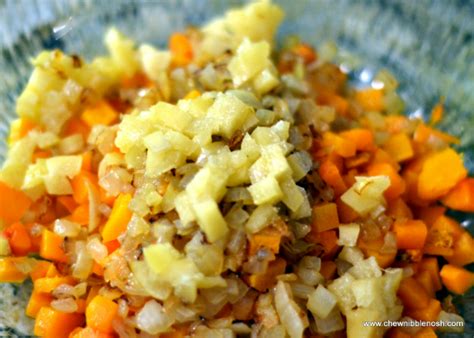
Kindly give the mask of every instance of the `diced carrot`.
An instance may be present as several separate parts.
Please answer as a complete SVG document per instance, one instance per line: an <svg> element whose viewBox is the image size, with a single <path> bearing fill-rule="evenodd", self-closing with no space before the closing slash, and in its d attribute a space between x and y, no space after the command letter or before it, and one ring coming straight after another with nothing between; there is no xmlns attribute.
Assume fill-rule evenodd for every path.
<svg viewBox="0 0 474 338"><path fill-rule="evenodd" d="M347 99L331 91L326 90L318 92L317 101L318 104L325 105L333 107L338 115L343 116L348 116L349 114L350 105Z"/></svg>
<svg viewBox="0 0 474 338"><path fill-rule="evenodd" d="M169 41L169 48L171 52L172 56L172 61L174 65L179 67L184 66L188 64L192 61L193 57L193 49L190 41L188 37L184 34L176 32L172 34Z"/></svg>
<svg viewBox="0 0 474 338"><path fill-rule="evenodd" d="M429 229L424 249L425 253L433 255L441 255L447 257L452 256L454 252L453 247L455 242L464 232L461 226L455 220L443 215L438 217L434 223Z"/></svg>
<svg viewBox="0 0 474 338"><path fill-rule="evenodd" d="M368 88L361 90L357 91L354 98L357 103L361 106L364 111L375 111L379 112L385 109L383 90L379 89Z"/></svg>
<svg viewBox="0 0 474 338"><path fill-rule="evenodd" d="M433 108L431 112L431 115L430 122L433 126L434 125L441 121L443 117L444 111L444 105L443 103L444 99L442 98L439 103L436 104Z"/></svg>
<svg viewBox="0 0 474 338"><path fill-rule="evenodd" d="M446 287L450 291L459 294L463 294L469 290L474 284L474 274L467 270L457 266L449 264L445 264L441 269L440 274L442 282Z"/></svg>
<svg viewBox="0 0 474 338"><path fill-rule="evenodd" d="M398 292L398 296L401 300L404 306L409 309L424 309L428 306L430 298L427 293L421 285L412 277L409 277L402 280L399 287Z"/></svg>
<svg viewBox="0 0 474 338"><path fill-rule="evenodd" d="M321 257L328 259L334 256L338 249L339 248L338 243L338 238L335 230L328 230L323 232L313 233L310 234L311 241L318 244L322 246L323 253L322 251Z"/></svg>
<svg viewBox="0 0 474 338"><path fill-rule="evenodd" d="M423 328L419 331L412 337L416 338L436 338L438 337L434 330L434 329L427 327L425 328Z"/></svg>
<svg viewBox="0 0 474 338"><path fill-rule="evenodd" d="M93 174L87 171L82 171L71 180L71 184L73 189L73 198L77 204L83 204L88 202L88 184L91 188L96 190L98 195L97 179L96 175Z"/></svg>
<svg viewBox="0 0 474 338"><path fill-rule="evenodd" d="M299 56L303 59L305 64L308 64L316 60L316 53L314 49L309 45L304 43L300 43L291 48L292 52Z"/></svg>
<svg viewBox="0 0 474 338"><path fill-rule="evenodd" d="M429 139L434 137L439 139L449 144L459 144L460 140L453 136L431 128L427 126L423 123L419 123L414 133L414 141L419 144L423 145L427 143Z"/></svg>
<svg viewBox="0 0 474 338"><path fill-rule="evenodd" d="M250 236L249 241L249 251L248 255L251 256L255 255L260 248L268 248L272 253L277 254L279 251L281 239L281 232L276 229L272 227L266 227L266 228Z"/></svg>
<svg viewBox="0 0 474 338"><path fill-rule="evenodd" d="M348 140L342 137L331 132L325 132L323 135L323 146L329 150L329 151L333 151L340 156L344 158L353 157L356 153L356 148L355 144Z"/></svg>
<svg viewBox="0 0 474 338"><path fill-rule="evenodd" d="M356 180L355 181L355 177L359 175L359 173L356 169L352 169L348 171L346 175L343 176L344 181L346 185L347 186L349 187L355 184Z"/></svg>
<svg viewBox="0 0 474 338"><path fill-rule="evenodd" d="M322 180L326 183L332 188L333 188L336 195L338 196L344 193L348 189L344 181L336 164L332 162L328 157L321 164L319 168L319 173Z"/></svg>
<svg viewBox="0 0 474 338"><path fill-rule="evenodd" d="M118 308L117 304L111 300L101 295L96 295L92 300L87 306L86 311L86 320L87 326L104 333L114 333L112 323L117 314Z"/></svg>
<svg viewBox="0 0 474 338"><path fill-rule="evenodd" d="M406 191L404 196L407 202L416 206L420 206L424 207L429 205L431 202L421 198L418 191L418 185L419 173L409 168L405 168L402 172L402 177L405 182L406 186Z"/></svg>
<svg viewBox="0 0 474 338"><path fill-rule="evenodd" d="M339 221L337 209L337 205L334 203L325 203L327 204L318 205L313 207L312 218L312 227L314 232L320 232L333 229L339 227Z"/></svg>
<svg viewBox="0 0 474 338"><path fill-rule="evenodd" d="M119 241L115 239L104 243L104 244L107 248L108 252L109 255L118 249L121 245Z"/></svg>
<svg viewBox="0 0 474 338"><path fill-rule="evenodd" d="M369 176L377 176L381 175L388 176L390 180L390 185L388 189L384 193L385 198L388 200L392 200L397 198L405 192L406 186L404 181L397 172L390 164L386 163L372 163L367 168L367 172Z"/></svg>
<svg viewBox="0 0 474 338"><path fill-rule="evenodd" d="M81 169L84 171L89 171L89 173L92 169L92 152L90 151L86 151L82 153L82 165Z"/></svg>
<svg viewBox="0 0 474 338"><path fill-rule="evenodd" d="M83 136L84 141L86 141L89 135L90 131L90 127L81 119L77 117L72 117L66 124L64 131L64 136L69 136L77 134L79 134Z"/></svg>
<svg viewBox="0 0 474 338"><path fill-rule="evenodd" d="M20 264L26 258L22 257L5 257L0 259L0 282L11 283L22 283L26 278L28 276L17 267L17 263Z"/></svg>
<svg viewBox="0 0 474 338"><path fill-rule="evenodd" d="M395 327L389 330L386 335L387 337L388 338L412 338L412 336L401 329L402 328Z"/></svg>
<svg viewBox="0 0 474 338"><path fill-rule="evenodd" d="M36 226L37 228L37 223L27 223L25 224L24 224L27 231L30 237L31 243L31 248L30 253L38 253L40 248L41 238L41 233L37 231Z"/></svg>
<svg viewBox="0 0 474 338"><path fill-rule="evenodd" d="M31 200L22 192L11 187L4 183L5 182L0 181L0 221L2 218L6 225L8 225L19 221L25 212L29 208L31 204Z"/></svg>
<svg viewBox="0 0 474 338"><path fill-rule="evenodd" d="M419 220L396 220L393 225L393 231L395 232L397 240L397 247L400 249L422 249L424 246L427 237L428 231L427 227L425 223Z"/></svg>
<svg viewBox="0 0 474 338"><path fill-rule="evenodd" d="M143 72L137 72L131 76L124 77L121 81L120 86L120 87L129 89L144 88L151 88L155 86L154 82L149 79ZM113 102L109 102L112 106L113 106Z"/></svg>
<svg viewBox="0 0 474 338"><path fill-rule="evenodd" d="M184 98L185 99L194 99L200 96L201 94L198 90L194 89L189 92L188 92Z"/></svg>
<svg viewBox="0 0 474 338"><path fill-rule="evenodd" d="M452 264L462 266L474 263L474 240L472 236L468 232L464 232L455 240L453 248L453 253L451 256L445 257L451 265Z"/></svg>
<svg viewBox="0 0 474 338"><path fill-rule="evenodd" d="M56 277L45 277L36 279L34 283L34 290L37 292L47 293L51 293L54 289L60 285L65 284L72 285L76 284L76 283L75 279L71 276L60 276Z"/></svg>
<svg viewBox="0 0 474 338"><path fill-rule="evenodd" d="M399 165L391 155L381 148L377 148L373 153L371 163L388 163L394 167L398 172L399 169Z"/></svg>
<svg viewBox="0 0 474 338"><path fill-rule="evenodd" d="M86 108L81 115L81 119L90 127L100 124L103 125L109 125L118 119L118 113L106 100L101 100L93 105Z"/></svg>
<svg viewBox="0 0 474 338"><path fill-rule="evenodd" d="M387 215L392 217L396 219L411 219L413 218L413 214L410 208L409 207L402 198L398 198L393 200L388 201Z"/></svg>
<svg viewBox="0 0 474 338"><path fill-rule="evenodd" d="M76 312L79 313L85 313L86 307L87 307L86 300L82 298L80 298L76 300L77 308Z"/></svg>
<svg viewBox="0 0 474 338"><path fill-rule="evenodd" d="M84 321L84 316L76 313L66 313L55 310L50 307L42 307L39 311L36 318L34 329L34 333L36 336L52 338L67 338L74 329L83 325Z"/></svg>
<svg viewBox="0 0 474 338"><path fill-rule="evenodd" d="M7 227L5 231L5 235L8 239L10 247L14 255L19 256L25 256L32 251L32 242L28 231L26 227L20 222L16 222Z"/></svg>
<svg viewBox="0 0 474 338"><path fill-rule="evenodd" d="M319 273L320 271L321 275L325 278L326 281L332 280L331 279L335 276L337 269L336 263L331 260L323 260L321 263L321 267Z"/></svg>
<svg viewBox="0 0 474 338"><path fill-rule="evenodd" d="M371 154L367 152L362 152L353 157L345 159L345 167L348 169L356 168L364 165L368 163L371 159Z"/></svg>
<svg viewBox="0 0 474 338"><path fill-rule="evenodd" d="M72 222L77 223L81 225L87 225L89 222L89 204L87 203L77 206L73 212L70 216L66 217L66 219Z"/></svg>
<svg viewBox="0 0 474 338"><path fill-rule="evenodd" d="M53 299L52 295L35 291L33 291L29 299L25 312L27 316L35 318L37 314L42 307L46 307L50 305L50 304Z"/></svg>
<svg viewBox="0 0 474 338"><path fill-rule="evenodd" d="M30 273L30 276L33 282L40 278L46 277L48 270L53 263L52 263L48 261L37 261L33 269Z"/></svg>
<svg viewBox="0 0 474 338"><path fill-rule="evenodd" d="M427 257L423 258L419 265L419 271L428 271L432 279L432 283L435 291L439 291L442 287L440 278L439 273L439 267L437 259L434 257Z"/></svg>
<svg viewBox="0 0 474 338"><path fill-rule="evenodd" d="M425 270L419 270L415 277L414 277L418 282L421 286L422 285L425 290L431 298L435 298L435 288L433 280L429 271Z"/></svg>
<svg viewBox="0 0 474 338"><path fill-rule="evenodd" d="M266 272L262 274L253 274L247 277L247 281L250 286L259 291L263 292L272 287L276 284L276 277L284 273L286 266L286 261L281 258L277 258L276 260L269 263L268 268Z"/></svg>
<svg viewBox="0 0 474 338"><path fill-rule="evenodd" d="M45 277L58 277L61 275L53 262L48 268L46 272L46 273Z"/></svg>
<svg viewBox="0 0 474 338"><path fill-rule="evenodd" d="M426 223L428 227L430 227L435 223L438 218L444 215L447 209L445 207L439 206L430 206L428 207L422 207L417 210L417 218L421 219L422 220Z"/></svg>
<svg viewBox="0 0 474 338"><path fill-rule="evenodd" d="M357 128L344 131L339 134L339 135L346 139L355 145L356 150L363 151L370 151L374 150L374 137L372 131L366 129Z"/></svg>
<svg viewBox="0 0 474 338"><path fill-rule="evenodd" d="M112 207L115 201L115 196L109 195L105 190L100 187L99 188L99 193L100 201L111 207Z"/></svg>
<svg viewBox="0 0 474 338"><path fill-rule="evenodd" d="M359 217L358 213L356 212L339 198L337 198L336 201L337 209L339 218L342 224L343 223L350 223L358 219Z"/></svg>
<svg viewBox="0 0 474 338"><path fill-rule="evenodd" d="M453 189L449 191L447 195L442 199L442 203L448 207L452 209L467 212L474 212L474 178L466 178L458 183Z"/></svg>
<svg viewBox="0 0 474 338"><path fill-rule="evenodd" d="M48 150L43 150L41 151L35 151L32 156L32 162L34 163L39 159L44 159L48 158L52 156L52 152Z"/></svg>
<svg viewBox="0 0 474 338"><path fill-rule="evenodd" d="M70 334L69 338L113 338L116 336L108 333L104 333L97 330L95 330L89 327L85 327L87 328L79 328ZM162 335L159 336L162 337Z"/></svg>
<svg viewBox="0 0 474 338"><path fill-rule="evenodd" d="M42 258L56 261L61 262L67 262L67 257L63 248L63 238L49 230L43 230L41 243L40 250L40 255Z"/></svg>
<svg viewBox="0 0 474 338"><path fill-rule="evenodd" d="M104 242L108 242L114 240L122 233L126 230L127 226L132 214L128 207L132 197L130 194L120 194L115 201L112 211L102 231L102 235Z"/></svg>
<svg viewBox="0 0 474 338"><path fill-rule="evenodd" d="M73 197L71 196L58 196L57 198L57 202L69 212L71 213L77 208L77 204Z"/></svg>
<svg viewBox="0 0 474 338"><path fill-rule="evenodd" d="M379 252L384 243L383 237L379 237L379 238L371 240L370 241L366 240L359 239L358 246L362 251L366 257L374 257L381 268L386 268L392 265L396 257L397 252L395 251L391 253L385 253Z"/></svg>
<svg viewBox="0 0 474 338"><path fill-rule="evenodd" d="M418 191L421 197L427 200L432 200L444 196L462 180L466 177L467 173L460 155L450 148L438 152L427 158L424 163L419 177L418 186Z"/></svg>
<svg viewBox="0 0 474 338"><path fill-rule="evenodd" d="M438 300L434 299L430 299L427 307L426 307L422 309L412 309L407 311L407 315L412 318L417 320L424 321L430 321L428 322L436 321L441 311L441 304Z"/></svg>
<svg viewBox="0 0 474 338"><path fill-rule="evenodd" d="M398 134L391 135L384 145L383 148L394 160L398 162L402 162L411 159L414 155L414 150L409 137L404 133L396 133Z"/></svg>
<svg viewBox="0 0 474 338"><path fill-rule="evenodd" d="M101 265L96 262L94 262L92 270L92 274L93 273L98 276L103 276L104 270L104 269Z"/></svg>

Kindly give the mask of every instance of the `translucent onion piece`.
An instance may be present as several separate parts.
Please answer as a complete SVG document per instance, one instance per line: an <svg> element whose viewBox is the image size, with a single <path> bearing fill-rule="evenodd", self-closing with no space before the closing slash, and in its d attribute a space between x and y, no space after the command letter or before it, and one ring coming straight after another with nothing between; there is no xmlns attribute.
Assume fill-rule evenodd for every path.
<svg viewBox="0 0 474 338"><path fill-rule="evenodd" d="M87 245L87 250L88 252L97 263L102 263L104 259L108 256L108 250L106 246L96 237L93 237L88 240Z"/></svg>
<svg viewBox="0 0 474 338"><path fill-rule="evenodd" d="M76 260L73 265L73 269L72 274L74 278L81 279L87 279L92 272L93 262L92 256L87 251L85 241L77 241L75 244L75 250Z"/></svg>
<svg viewBox="0 0 474 338"><path fill-rule="evenodd" d="M309 295L307 306L310 311L316 316L323 319L327 318L327 317L335 307L337 302L336 297L328 290L324 286L320 285Z"/></svg>
<svg viewBox="0 0 474 338"><path fill-rule="evenodd" d="M463 333L465 324L464 318L457 314L453 313L449 313L442 310L439 315L438 317L438 321L453 323L452 326L443 326L438 329L442 332L446 332Z"/></svg>
<svg viewBox="0 0 474 338"><path fill-rule="evenodd" d="M54 223L53 229L56 234L62 237L71 237L73 238L78 236L80 232L81 228L81 225L77 223L72 222L65 219L57 219Z"/></svg>
<svg viewBox="0 0 474 338"><path fill-rule="evenodd" d="M286 283L279 281L275 289L275 303L277 312L281 321L290 337L293 338L299 338L303 337L303 333L306 327L308 327L309 323L305 313L293 300L289 287Z"/></svg>
<svg viewBox="0 0 474 338"><path fill-rule="evenodd" d="M338 309L334 308L332 312L324 319L319 317L315 315L314 317L317 327L318 333L323 334L327 334L341 330L345 328L344 322Z"/></svg>
<svg viewBox="0 0 474 338"><path fill-rule="evenodd" d="M160 304L154 300L149 300L144 306L141 310L137 313L136 318L137 327L142 330L146 332L154 335L162 332L166 332L170 328L173 323L172 319L169 316L164 310L161 304Z"/></svg>
<svg viewBox="0 0 474 338"><path fill-rule="evenodd" d="M260 295L257 301L256 306L256 313L259 319L263 326L267 328L271 328L279 323L279 319L275 309L273 305L273 298L272 294L269 293Z"/></svg>
<svg viewBox="0 0 474 338"><path fill-rule="evenodd" d="M65 298L63 299L59 299L51 301L50 306L54 309L61 312L68 313L72 313L76 312L78 308L77 305L76 301L72 298Z"/></svg>

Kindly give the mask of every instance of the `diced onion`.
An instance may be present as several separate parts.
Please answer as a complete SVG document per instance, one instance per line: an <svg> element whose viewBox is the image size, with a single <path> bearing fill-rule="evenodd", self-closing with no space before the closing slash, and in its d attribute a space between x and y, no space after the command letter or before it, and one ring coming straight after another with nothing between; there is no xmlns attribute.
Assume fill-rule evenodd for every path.
<svg viewBox="0 0 474 338"><path fill-rule="evenodd" d="M159 303L154 300L149 300L144 306L141 310L137 313L136 318L137 327L142 330L150 334L155 335L162 332L166 332L170 327L172 325L172 321L168 314L164 311L163 307Z"/></svg>
<svg viewBox="0 0 474 338"><path fill-rule="evenodd" d="M54 309L61 312L68 313L72 313L76 312L78 308L77 304L73 298L66 298L62 299L52 300L50 304L53 309Z"/></svg>
<svg viewBox="0 0 474 338"><path fill-rule="evenodd" d="M464 318L459 315L455 313L449 313L442 310L439 315L438 317L438 321L446 322L448 323L452 323L452 325L450 326L442 326L438 329L442 332L449 332L462 333L464 332L465 322Z"/></svg>
<svg viewBox="0 0 474 338"><path fill-rule="evenodd" d="M306 314L293 300L289 287L286 283L279 281L275 289L275 303L277 312L281 321L290 337L293 338L302 338L304 330L309 324Z"/></svg>
<svg viewBox="0 0 474 338"><path fill-rule="evenodd" d="M316 316L322 319L328 318L327 317L335 307L337 302L336 298L333 293L332 293L323 286L319 285L308 297L308 301L307 306L310 311Z"/></svg>
<svg viewBox="0 0 474 338"><path fill-rule="evenodd" d="M345 326L340 313L336 307L325 319L321 318L317 316L314 316L318 332L319 333L324 335L344 329Z"/></svg>
<svg viewBox="0 0 474 338"><path fill-rule="evenodd" d="M76 237L79 235L81 228L80 224L69 221L65 219L57 219L54 223L54 232L58 235L62 237Z"/></svg>
<svg viewBox="0 0 474 338"><path fill-rule="evenodd" d="M397 242L395 234L392 232L387 232L384 237L384 243L380 249L380 252L386 254L392 254L397 252Z"/></svg>
<svg viewBox="0 0 474 338"><path fill-rule="evenodd" d="M344 224L339 226L339 237L338 244L342 246L345 246L354 247L357 243L360 231L360 227L359 224L353 223L349 224Z"/></svg>

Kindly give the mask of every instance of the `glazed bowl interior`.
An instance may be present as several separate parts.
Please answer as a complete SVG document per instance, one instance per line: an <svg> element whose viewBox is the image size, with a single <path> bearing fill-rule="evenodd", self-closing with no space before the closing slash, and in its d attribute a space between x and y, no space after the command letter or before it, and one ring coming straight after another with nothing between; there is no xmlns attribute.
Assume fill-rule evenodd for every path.
<svg viewBox="0 0 474 338"><path fill-rule="evenodd" d="M277 0L287 14L278 34L279 44L287 34L295 34L316 47L333 40L341 49L337 60L348 72L355 85L368 84L378 70L385 68L395 74L400 83L400 92L406 103L406 114L426 117L441 97L445 97L446 115L439 127L461 138L459 150L463 151L466 164L472 174L474 170L474 19L474 4L469 1L451 1L359 0L313 0ZM25 84L32 69L29 60L41 50L57 48L89 58L105 53L103 34L108 27L114 26L140 43L147 42L165 48L169 34L190 25L197 26L243 1L207 0L124 1L58 0L6 0L0 3L0 163L4 160L6 152L6 139L10 122L15 116L15 101ZM467 321L467 333L474 328L474 299L472 294L455 299ZM473 232L474 215L455 213L456 217ZM0 314L0 326L9 326L2 319ZM22 295L23 289L18 288L15 292ZM22 319L28 327L28 319Z"/></svg>

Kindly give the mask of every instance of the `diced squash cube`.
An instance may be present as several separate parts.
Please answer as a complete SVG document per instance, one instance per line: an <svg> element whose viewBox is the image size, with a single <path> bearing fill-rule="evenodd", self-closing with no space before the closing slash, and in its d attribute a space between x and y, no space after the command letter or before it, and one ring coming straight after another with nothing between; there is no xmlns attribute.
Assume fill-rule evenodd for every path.
<svg viewBox="0 0 474 338"><path fill-rule="evenodd" d="M192 200L196 201L200 199L208 197L216 201L220 201L225 194L226 190L226 184L228 177L228 172L219 168L212 166L208 165L199 170L199 171L189 183L186 187L186 191L189 195Z"/></svg>
<svg viewBox="0 0 474 338"><path fill-rule="evenodd" d="M161 101L154 106L149 109L152 115L152 120L155 121L162 126L178 131L182 132L186 131L186 130L191 123L193 119L191 115L183 111L176 106L162 101Z"/></svg>
<svg viewBox="0 0 474 338"><path fill-rule="evenodd" d="M265 41L254 43L247 39L244 39L240 45L235 56L231 60L228 65L228 69L230 72L235 86L239 86L252 78L263 70L267 64L270 53L270 45Z"/></svg>
<svg viewBox="0 0 474 338"><path fill-rule="evenodd" d="M364 323L372 321L383 321L383 314L376 309L359 308L348 311L346 314L347 324L347 338L379 338L383 336L383 327L372 326L364 325Z"/></svg>
<svg viewBox="0 0 474 338"><path fill-rule="evenodd" d="M207 239L211 242L214 242L224 237L228 232L228 227L223 216L222 215L217 204L214 200L210 199L203 199L205 200L198 201L193 204L195 214L199 225L202 230L206 235Z"/></svg>
<svg viewBox="0 0 474 338"><path fill-rule="evenodd" d="M277 180L273 177L267 177L251 185L248 189L253 199L254 203L258 205L267 204L272 204L276 203L282 199L283 193L281 189Z"/></svg>
<svg viewBox="0 0 474 338"><path fill-rule="evenodd" d="M249 117L254 116L253 108L247 105L235 96L230 94L219 94L214 102L208 111L207 117L211 122L214 127L213 132L230 139L236 131L242 128L244 124Z"/></svg>

